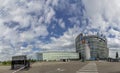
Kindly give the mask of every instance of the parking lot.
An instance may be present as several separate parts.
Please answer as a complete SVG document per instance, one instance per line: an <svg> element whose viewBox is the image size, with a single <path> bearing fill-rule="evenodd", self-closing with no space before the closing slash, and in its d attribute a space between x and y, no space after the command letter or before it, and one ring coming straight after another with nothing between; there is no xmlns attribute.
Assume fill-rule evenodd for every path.
<svg viewBox="0 0 120 73"><path fill-rule="evenodd" d="M120 62L96 62L99 73L120 73Z"/></svg>
<svg viewBox="0 0 120 73"><path fill-rule="evenodd" d="M37 62L31 65L31 68L28 70L24 70L16 72L14 71L16 70L10 70L10 66L0 66L0 73L120 73L120 68L119 70L120 66L120 63L118 62L113 62L97 61L82 62L78 61L73 61L71 62Z"/></svg>
<svg viewBox="0 0 120 73"><path fill-rule="evenodd" d="M18 73L74 73L80 68L81 68L86 64L88 63L86 62L84 63L80 62L82 63L78 62L44 62L42 63L37 63L33 64L30 70L26 71L21 71Z"/></svg>
<svg viewBox="0 0 120 73"><path fill-rule="evenodd" d="M0 66L0 73L12 73L13 71L14 70L10 70L10 66Z"/></svg>

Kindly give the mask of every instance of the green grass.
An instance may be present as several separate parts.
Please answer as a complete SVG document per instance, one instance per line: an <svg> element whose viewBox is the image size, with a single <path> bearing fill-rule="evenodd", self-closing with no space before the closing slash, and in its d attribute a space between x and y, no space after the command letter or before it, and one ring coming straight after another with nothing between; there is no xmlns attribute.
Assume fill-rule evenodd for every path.
<svg viewBox="0 0 120 73"><path fill-rule="evenodd" d="M11 64L11 62L9 61L2 61L4 62L0 62L0 66L10 66Z"/></svg>

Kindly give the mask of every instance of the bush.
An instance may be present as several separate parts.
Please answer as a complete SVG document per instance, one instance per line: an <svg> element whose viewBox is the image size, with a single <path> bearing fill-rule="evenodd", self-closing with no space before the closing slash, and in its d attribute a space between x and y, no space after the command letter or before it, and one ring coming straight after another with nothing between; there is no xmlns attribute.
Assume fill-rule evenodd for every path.
<svg viewBox="0 0 120 73"><path fill-rule="evenodd" d="M37 61L36 60L30 59L29 61L33 63Z"/></svg>
<svg viewBox="0 0 120 73"><path fill-rule="evenodd" d="M2 63L2 65L10 65L11 63L11 61L4 61L0 63Z"/></svg>

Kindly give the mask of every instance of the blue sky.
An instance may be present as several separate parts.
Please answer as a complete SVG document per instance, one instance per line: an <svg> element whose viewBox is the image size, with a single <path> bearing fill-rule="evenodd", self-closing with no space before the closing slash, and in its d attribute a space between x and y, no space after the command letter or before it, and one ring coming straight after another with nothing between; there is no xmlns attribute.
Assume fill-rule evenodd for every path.
<svg viewBox="0 0 120 73"><path fill-rule="evenodd" d="M48 51L75 51L74 42L75 37L80 33L92 34L96 34L97 32L101 33L105 35L108 41L108 46L110 49L110 57L114 57L116 51L120 51L120 43L119 45L120 39L120 9L119 0L91 0L0 0L0 60L8 60L12 57L10 56L25 54L31 56L37 52Z"/></svg>

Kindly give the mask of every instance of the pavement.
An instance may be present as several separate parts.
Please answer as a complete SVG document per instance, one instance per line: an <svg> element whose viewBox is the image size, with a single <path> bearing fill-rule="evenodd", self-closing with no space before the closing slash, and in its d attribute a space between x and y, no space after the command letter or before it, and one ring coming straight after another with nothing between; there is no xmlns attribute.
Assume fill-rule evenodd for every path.
<svg viewBox="0 0 120 73"><path fill-rule="evenodd" d="M89 63L77 71L76 73L98 73L97 67L95 62L89 62Z"/></svg>
<svg viewBox="0 0 120 73"><path fill-rule="evenodd" d="M88 63L86 61L85 63L78 61L74 61L76 62L46 62L40 63L36 63L32 65L32 68L27 71L21 71L18 73L76 73L76 71L77 71L85 65Z"/></svg>
<svg viewBox="0 0 120 73"><path fill-rule="evenodd" d="M99 72L100 73L120 73L120 62L106 62L102 61L104 62L96 62L97 68Z"/></svg>
<svg viewBox="0 0 120 73"><path fill-rule="evenodd" d="M28 70L24 70L16 72L14 71L16 70L10 70L10 66L0 66L0 73L120 73L120 62L113 62L97 61L82 62L78 61L73 61L71 62L39 62L32 64L31 68Z"/></svg>
<svg viewBox="0 0 120 73"><path fill-rule="evenodd" d="M0 66L0 73L12 73L14 71L9 69L12 67L8 66Z"/></svg>

